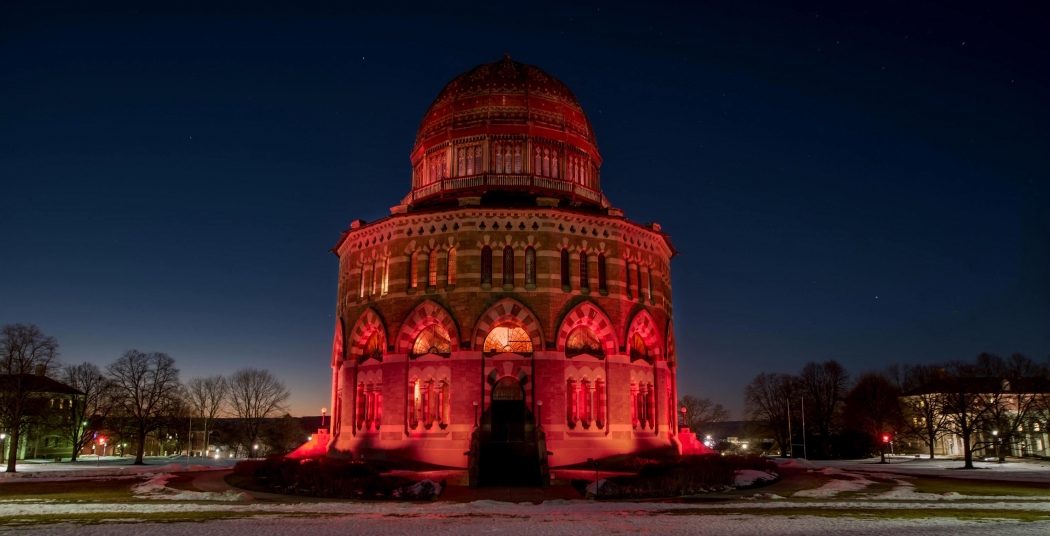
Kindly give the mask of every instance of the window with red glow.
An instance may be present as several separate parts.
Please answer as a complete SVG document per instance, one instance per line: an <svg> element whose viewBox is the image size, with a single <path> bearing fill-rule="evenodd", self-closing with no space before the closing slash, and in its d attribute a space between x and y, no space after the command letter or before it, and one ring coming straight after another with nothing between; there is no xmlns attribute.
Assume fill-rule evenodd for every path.
<svg viewBox="0 0 1050 536"><path fill-rule="evenodd" d="M428 354L449 355L451 352L451 342L448 332L439 324L432 324L421 331L417 336L410 354L414 357Z"/></svg>
<svg viewBox="0 0 1050 536"><path fill-rule="evenodd" d="M533 351L533 346L531 338L524 326L517 322L503 322L493 327L486 337L483 347L483 352L486 356L501 353L514 353L522 355L530 355Z"/></svg>
<svg viewBox="0 0 1050 536"><path fill-rule="evenodd" d="M569 333L566 339L566 347L565 351L567 356L572 356L584 354L596 357L604 357L605 354L600 341L594 331L590 328L586 326L578 326Z"/></svg>

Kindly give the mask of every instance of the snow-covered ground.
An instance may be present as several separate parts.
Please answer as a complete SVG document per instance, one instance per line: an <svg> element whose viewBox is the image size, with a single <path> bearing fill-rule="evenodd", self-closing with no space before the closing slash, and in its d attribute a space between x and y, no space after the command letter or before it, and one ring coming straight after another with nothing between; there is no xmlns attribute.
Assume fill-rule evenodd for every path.
<svg viewBox="0 0 1050 536"><path fill-rule="evenodd" d="M788 534L920 534L924 536L966 534L1027 535L1050 532L1050 522L968 522L949 517L918 519L865 518L858 516L827 516L795 515L790 511L797 507L809 509L827 507L849 510L873 509L873 503L863 501L824 503L817 502L757 501L729 507L738 513L726 514L726 504L687 504L549 501L539 505L478 501L471 503L361 503L217 505L185 504L91 504L61 505L45 503L0 506L0 516L69 512L117 511L134 516L157 512L186 512L223 511L261 514L255 517L196 523L158 523L127 521L84 526L67 524L45 526L9 527L4 532L79 536L124 532L137 534L198 536L202 531L208 534L264 536L297 533L320 534L469 534L486 533L551 535L588 534ZM1050 513L1050 504L999 503L980 505L985 509L1006 511L1024 509ZM913 503L881 503L878 509L915 508ZM936 505L938 509L970 509L972 505L953 503ZM776 512L749 513L773 508Z"/></svg>
<svg viewBox="0 0 1050 536"><path fill-rule="evenodd" d="M829 460L808 462L820 467L828 467L861 472L873 471L905 475L961 478L1021 482L1045 482L1050 484L1050 463L1036 460L1022 460L1010 459L1005 463L974 461L974 470L964 470L962 461L945 458L938 458L931 460L927 458L901 457L888 458L889 464L880 464L879 459L859 460ZM805 460L795 460L795 462L805 462Z"/></svg>
<svg viewBox="0 0 1050 536"><path fill-rule="evenodd" d="M240 458L224 458L218 459L197 457L191 458L181 457L148 457L144 459L145 465L132 465L134 457L84 457L74 463L68 462L21 462L17 464L15 473L0 472L0 483L8 479L32 479L36 481L72 478L115 477L128 476L151 475L163 473L230 469Z"/></svg>

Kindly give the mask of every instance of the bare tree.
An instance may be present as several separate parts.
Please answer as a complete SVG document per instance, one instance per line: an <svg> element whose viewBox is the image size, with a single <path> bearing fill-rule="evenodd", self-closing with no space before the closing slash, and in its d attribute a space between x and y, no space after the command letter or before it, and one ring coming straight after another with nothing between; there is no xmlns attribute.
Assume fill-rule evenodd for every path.
<svg viewBox="0 0 1050 536"><path fill-rule="evenodd" d="M115 362L108 367L109 376L113 384L115 402L123 417L129 418L134 427L137 441L135 465L142 465L147 434L166 422L166 418L178 411L180 390L179 371L174 365L174 359L166 354L157 352L145 353L135 350L128 350Z"/></svg>
<svg viewBox="0 0 1050 536"><path fill-rule="evenodd" d="M789 406L790 398L795 395L796 379L791 375L780 373L764 373L757 375L745 389L745 411L749 419L759 422L771 434L778 445L782 456L789 456L791 441L789 419Z"/></svg>
<svg viewBox="0 0 1050 536"><path fill-rule="evenodd" d="M203 441L202 452L207 456L209 426L225 407L229 390L229 385L226 379L220 375L193 378L187 382L186 391L188 401L194 415L202 420L203 427Z"/></svg>
<svg viewBox="0 0 1050 536"><path fill-rule="evenodd" d="M717 404L713 402L708 398L700 398L689 395L685 395L678 404L686 409L685 416L685 424L690 430L698 435L704 434L706 430L711 424L728 420L730 416L729 411L724 408L722 404Z"/></svg>
<svg viewBox="0 0 1050 536"><path fill-rule="evenodd" d="M1005 461L1006 454L1014 443L1017 433L1027 422L1032 414L1037 411L1039 400L1047 390L1046 369L1021 353L1016 353L1006 360L991 354L981 354L976 361L976 371L988 387L985 398L987 425L996 432L996 454L1000 461Z"/></svg>
<svg viewBox="0 0 1050 536"><path fill-rule="evenodd" d="M973 447L973 436L985 418L989 407L984 398L987 388L977 375L977 368L971 363L960 361L952 361L945 366L943 380L943 408L950 431L961 438L963 442L964 468L973 469L972 451Z"/></svg>
<svg viewBox="0 0 1050 536"><path fill-rule="evenodd" d="M259 435L263 420L285 409L285 403L290 395L286 386L266 369L245 368L236 372L229 378L230 402L234 413L239 420L247 442L246 448L251 453Z"/></svg>
<svg viewBox="0 0 1050 536"><path fill-rule="evenodd" d="M944 373L940 365L905 365L902 369L894 369L892 374L902 395L900 399L904 425L909 436L916 437L928 447L930 460L934 458L936 443L947 431L948 416L943 410L944 403L943 382Z"/></svg>
<svg viewBox="0 0 1050 536"><path fill-rule="evenodd" d="M0 328L0 427L7 430L9 437L9 454L6 472L15 472L18 446L21 435L29 425L32 417L32 398L38 395L42 377L49 372L49 367L58 363L58 343L53 337L47 336L35 325L11 324Z"/></svg>
<svg viewBox="0 0 1050 536"><path fill-rule="evenodd" d="M113 406L111 384L97 365L85 362L79 365L71 365L62 369L61 380L67 385L82 393L74 396L74 402L68 419L62 419L57 425L57 429L72 446L71 461L75 462L79 453L92 439L95 434L101 430Z"/></svg>
<svg viewBox="0 0 1050 536"><path fill-rule="evenodd" d="M894 435L901 426L901 415L899 402L900 392L896 386L884 373L869 372L860 376L845 400L845 413L850 427L871 437L875 448L880 453L881 463L886 463L885 456L886 438L883 436Z"/></svg>
<svg viewBox="0 0 1050 536"><path fill-rule="evenodd" d="M836 432L841 404L849 390L849 375L843 366L833 359L822 363L810 362L804 366L799 376L799 388L806 401L807 418L819 437L821 455L826 458L829 454L831 433Z"/></svg>

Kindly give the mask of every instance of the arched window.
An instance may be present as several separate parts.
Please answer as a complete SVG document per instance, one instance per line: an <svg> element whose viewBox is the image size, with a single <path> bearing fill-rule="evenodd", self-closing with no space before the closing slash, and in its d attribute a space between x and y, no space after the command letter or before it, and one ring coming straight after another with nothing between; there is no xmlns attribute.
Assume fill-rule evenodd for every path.
<svg viewBox="0 0 1050 536"><path fill-rule="evenodd" d="M631 270L632 272L631 264L625 261L624 267L625 275L625 288L626 294L628 299L633 299L632 288L632 277Z"/></svg>
<svg viewBox="0 0 1050 536"><path fill-rule="evenodd" d="M359 383L357 387L355 402L355 418L356 428L360 430L364 428L366 409L366 396L364 383Z"/></svg>
<svg viewBox="0 0 1050 536"><path fill-rule="evenodd" d="M522 159L521 150L520 146L516 146L514 152L514 173L522 173Z"/></svg>
<svg viewBox="0 0 1050 536"><path fill-rule="evenodd" d="M598 287L599 291L603 293L608 293L607 282L607 274L606 270L605 257L603 253L599 253L597 259L597 265Z"/></svg>
<svg viewBox="0 0 1050 536"><path fill-rule="evenodd" d="M437 270L438 262L437 264L438 250L433 250L428 253L428 287L433 288L437 286Z"/></svg>
<svg viewBox="0 0 1050 536"><path fill-rule="evenodd" d="M495 144L495 169L496 173L503 173L503 161L502 148L500 144Z"/></svg>
<svg viewBox="0 0 1050 536"><path fill-rule="evenodd" d="M606 420L605 415L606 398L605 383L601 379L595 380L595 419L596 425L599 429L603 428Z"/></svg>
<svg viewBox="0 0 1050 536"><path fill-rule="evenodd" d="M563 289L567 291L571 288L571 277L569 271L569 253L567 249L561 249L560 256L561 254L560 260L561 282Z"/></svg>
<svg viewBox="0 0 1050 536"><path fill-rule="evenodd" d="M578 326L567 335L566 342L565 352L567 356L572 356L584 354L596 357L604 357L605 353L601 343L594 331L590 328L586 326Z"/></svg>
<svg viewBox="0 0 1050 536"><path fill-rule="evenodd" d="M487 356L503 353L514 353L527 356L532 354L533 348L531 337L523 325L517 322L509 321L494 326L486 337L483 347L483 353Z"/></svg>
<svg viewBox="0 0 1050 536"><path fill-rule="evenodd" d="M475 147L474 152L474 166L473 168L475 173L478 174L482 173L482 148L480 145Z"/></svg>
<svg viewBox="0 0 1050 536"><path fill-rule="evenodd" d="M358 295L361 299L365 297L365 285L366 279L365 266L363 263L360 267L359 286L359 291Z"/></svg>
<svg viewBox="0 0 1050 536"><path fill-rule="evenodd" d="M653 290L652 271L651 267L647 266L646 269L647 296L647 298L651 303L653 299Z"/></svg>
<svg viewBox="0 0 1050 536"><path fill-rule="evenodd" d="M637 294L638 301L642 301L644 298L643 292L642 275L642 269L641 265L635 265L635 271Z"/></svg>
<svg viewBox="0 0 1050 536"><path fill-rule="evenodd" d="M548 149L544 149L543 162L543 176L550 176L550 157Z"/></svg>
<svg viewBox="0 0 1050 536"><path fill-rule="evenodd" d="M411 353L413 357L429 354L435 354L447 356L451 353L451 341L448 332L439 324L432 324L421 331L415 339Z"/></svg>
<svg viewBox="0 0 1050 536"><path fill-rule="evenodd" d="M580 288L585 291L589 289L588 259L586 251L581 251L579 256L580 284Z"/></svg>
<svg viewBox="0 0 1050 536"><path fill-rule="evenodd" d="M388 293L389 289L389 257L384 257L382 264L382 294L385 295Z"/></svg>
<svg viewBox="0 0 1050 536"><path fill-rule="evenodd" d="M577 382L573 379L568 379L566 386L566 392L567 412L566 416L567 422L570 428L574 428L579 419L578 410L578 399L579 395L577 386Z"/></svg>
<svg viewBox="0 0 1050 536"><path fill-rule="evenodd" d="M466 173L467 160L465 156L465 149L459 148L457 151L458 160L457 164L457 171L456 175L461 177L465 175Z"/></svg>
<svg viewBox="0 0 1050 536"><path fill-rule="evenodd" d="M362 362L371 359L376 359L382 361L383 353L383 348L382 339L378 331L373 333L365 343L361 360Z"/></svg>
<svg viewBox="0 0 1050 536"><path fill-rule="evenodd" d="M511 174L513 169L512 153L511 148L508 144L505 149L504 158L504 173Z"/></svg>
<svg viewBox="0 0 1050 536"><path fill-rule="evenodd" d="M535 151L535 159L533 173L536 175L542 175L542 156L541 151L538 147Z"/></svg>
<svg viewBox="0 0 1050 536"><path fill-rule="evenodd" d="M632 361L641 359L641 360L649 361L648 349L642 337L638 333L634 333L630 339L630 357Z"/></svg>
<svg viewBox="0 0 1050 536"><path fill-rule="evenodd" d="M491 286L492 282L492 252L490 247L486 245L481 249L481 284Z"/></svg>
<svg viewBox="0 0 1050 536"><path fill-rule="evenodd" d="M559 174L558 170L559 164L557 153L557 151L552 151L551 166L551 176L554 178L558 178Z"/></svg>
<svg viewBox="0 0 1050 536"><path fill-rule="evenodd" d="M411 253L409 265L409 285L412 290L418 288L418 269L419 251Z"/></svg>
<svg viewBox="0 0 1050 536"><path fill-rule="evenodd" d="M456 252L455 248L450 248L447 253L446 258L445 277L446 275L446 286L451 286L456 284Z"/></svg>
<svg viewBox="0 0 1050 536"><path fill-rule="evenodd" d="M372 293L374 295L380 295L382 292L382 266L381 261L377 260L372 262L372 280L369 285L373 288Z"/></svg>
<svg viewBox="0 0 1050 536"><path fill-rule="evenodd" d="M512 246L506 246L503 251L503 287L513 287L514 283L514 254Z"/></svg>
<svg viewBox="0 0 1050 536"><path fill-rule="evenodd" d="M646 386L645 394L646 414L647 427L651 429L655 428L656 420L655 391L652 384L648 383Z"/></svg>
<svg viewBox="0 0 1050 536"><path fill-rule="evenodd" d="M534 288L536 284L536 254L535 250L531 245L525 249L525 282L526 286L530 285Z"/></svg>

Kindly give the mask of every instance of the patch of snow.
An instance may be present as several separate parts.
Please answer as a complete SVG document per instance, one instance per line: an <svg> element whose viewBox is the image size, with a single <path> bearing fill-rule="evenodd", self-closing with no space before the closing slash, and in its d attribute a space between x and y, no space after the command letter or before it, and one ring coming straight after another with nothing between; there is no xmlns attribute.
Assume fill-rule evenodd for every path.
<svg viewBox="0 0 1050 536"><path fill-rule="evenodd" d="M773 481L779 478L779 475L771 472L745 469L736 472L734 478L734 486L739 489L753 486L764 482Z"/></svg>
<svg viewBox="0 0 1050 536"><path fill-rule="evenodd" d="M826 474L833 474L848 477L846 478L833 478L822 486L817 488L799 491L792 494L792 498L831 498L843 492L848 492L861 491L876 482L867 479L859 475L851 474L836 470Z"/></svg>
<svg viewBox="0 0 1050 536"><path fill-rule="evenodd" d="M206 492L168 488L166 483L174 475L168 474L162 474L142 483L132 486L131 491L137 498L171 500L176 501L250 501L255 500L249 494L232 490L227 490L221 493L215 492Z"/></svg>

